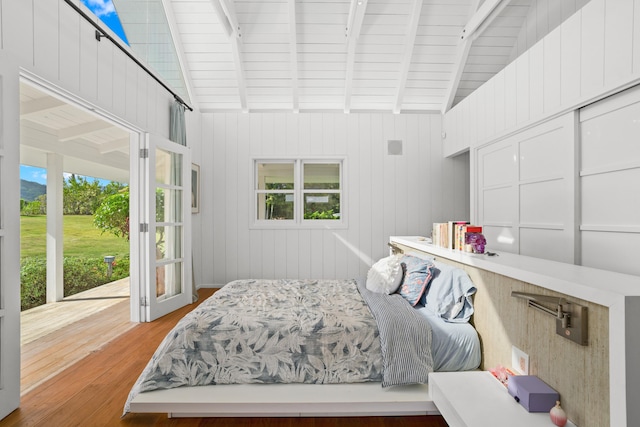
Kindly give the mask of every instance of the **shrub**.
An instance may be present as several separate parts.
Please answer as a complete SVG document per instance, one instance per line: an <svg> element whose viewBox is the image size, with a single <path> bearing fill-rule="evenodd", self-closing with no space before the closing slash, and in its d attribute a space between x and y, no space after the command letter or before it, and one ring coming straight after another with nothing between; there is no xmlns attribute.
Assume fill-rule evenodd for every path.
<svg viewBox="0 0 640 427"><path fill-rule="evenodd" d="M102 258L89 258L65 257L63 261L64 296L68 296L114 281L124 278L129 276L129 256L114 261L112 276L107 278L107 265ZM21 309L26 310L46 303L46 257L30 257L22 259L21 266Z"/></svg>

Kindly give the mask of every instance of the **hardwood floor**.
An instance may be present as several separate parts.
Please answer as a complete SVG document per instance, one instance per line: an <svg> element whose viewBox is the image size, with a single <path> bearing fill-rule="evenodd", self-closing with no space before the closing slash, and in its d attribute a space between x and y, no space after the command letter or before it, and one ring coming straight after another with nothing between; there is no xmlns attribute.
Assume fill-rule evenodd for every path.
<svg viewBox="0 0 640 427"><path fill-rule="evenodd" d="M68 297L59 302L47 304L21 312L21 394L24 395L42 383L101 347L135 325L130 320L129 293L129 282L128 278Z"/></svg>
<svg viewBox="0 0 640 427"><path fill-rule="evenodd" d="M138 324L110 342L23 396L20 408L0 422L0 427L21 426L170 426L278 427L300 426L305 427L447 427L442 417L436 416L398 417L310 418L210 418L170 419L164 414L129 414L121 419L123 405L130 389L161 340L175 323L187 312L193 309L197 304L193 304L151 323ZM213 293L212 289L200 289L200 302Z"/></svg>

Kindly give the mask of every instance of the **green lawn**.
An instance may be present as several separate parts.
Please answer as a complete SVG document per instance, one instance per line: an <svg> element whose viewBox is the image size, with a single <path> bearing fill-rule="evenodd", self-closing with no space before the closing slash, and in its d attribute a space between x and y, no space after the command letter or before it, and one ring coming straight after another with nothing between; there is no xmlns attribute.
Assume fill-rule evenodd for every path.
<svg viewBox="0 0 640 427"><path fill-rule="evenodd" d="M63 256L68 256L89 258L96 257L102 257L106 255L115 255L118 259L129 254L129 242L123 238L119 238L107 233L103 234L93 224L93 216L87 215L64 215L63 220ZM21 242L21 258L36 256L46 256L46 216L21 216L21 228L20 232Z"/></svg>

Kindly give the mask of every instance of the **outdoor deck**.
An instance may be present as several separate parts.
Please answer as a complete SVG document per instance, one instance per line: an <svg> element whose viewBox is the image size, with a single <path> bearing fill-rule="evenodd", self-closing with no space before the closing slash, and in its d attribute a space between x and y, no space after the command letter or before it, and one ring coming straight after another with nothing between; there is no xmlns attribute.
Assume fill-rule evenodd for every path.
<svg viewBox="0 0 640 427"><path fill-rule="evenodd" d="M129 294L129 279L127 278L92 289L66 298L60 302L45 305L21 312L21 394L23 395L35 387L96 350L136 325L130 321Z"/></svg>

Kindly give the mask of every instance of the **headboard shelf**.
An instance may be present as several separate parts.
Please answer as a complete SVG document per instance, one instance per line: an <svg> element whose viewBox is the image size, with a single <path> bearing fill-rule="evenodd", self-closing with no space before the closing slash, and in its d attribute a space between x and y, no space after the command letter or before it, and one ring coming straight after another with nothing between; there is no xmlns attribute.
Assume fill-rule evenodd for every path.
<svg viewBox="0 0 640 427"><path fill-rule="evenodd" d="M640 364L636 362L640 350L640 328L636 327L640 319L640 277L503 252L493 256L467 253L431 245L421 236L392 236L389 241L407 254L434 257L438 260L464 268L479 289L475 297L476 310L473 320L483 343L483 369L500 365L511 366L511 345L516 346L529 354L531 373L539 376L559 391L565 408L573 422L581 427L602 426L619 427L640 425ZM514 304L511 291L547 295L562 298L589 308L587 345L583 346L556 335L556 326L547 320L545 313L527 308L527 304Z"/></svg>

